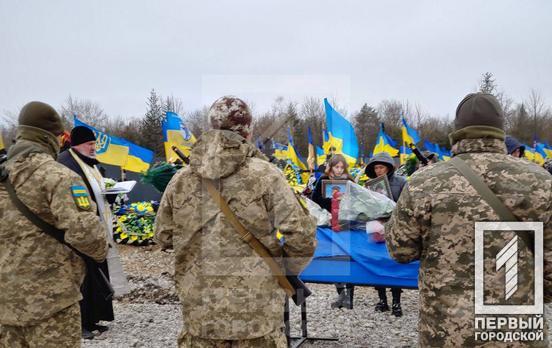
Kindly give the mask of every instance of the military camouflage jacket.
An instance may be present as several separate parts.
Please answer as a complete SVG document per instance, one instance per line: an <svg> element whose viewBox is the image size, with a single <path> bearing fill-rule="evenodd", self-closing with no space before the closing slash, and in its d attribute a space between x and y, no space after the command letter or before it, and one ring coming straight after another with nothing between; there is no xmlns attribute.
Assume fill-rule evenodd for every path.
<svg viewBox="0 0 552 348"><path fill-rule="evenodd" d="M475 341L474 328L474 229L475 221L500 221L493 209L485 203L477 192L461 174L448 162L440 162L414 173L399 200L390 220L386 226L386 243L391 256L401 263L420 259L419 285L420 297L419 344L424 347L446 347L473 346L483 344ZM552 177L538 166L507 155L503 141L496 139L462 139L453 146L453 154L463 159L484 181L520 221L535 221L544 223L544 288L545 302L552 300ZM484 291L485 303L518 304L532 304L533 297L532 255L523 240L519 239L518 289L508 301L504 301L505 268L495 271L496 264L494 258L513 236L513 232L485 235L485 286Z"/></svg>
<svg viewBox="0 0 552 348"><path fill-rule="evenodd" d="M0 184L0 287L0 324L11 325L30 325L48 317L81 300L80 286L85 274L84 261L71 250L40 230L25 217L19 211L12 203L4 186ZM44 151L39 151L8 160L6 167L9 171L9 178L15 189L20 200L42 219L65 232L65 240L77 249L99 261L105 258L107 251L107 243L105 233L96 214L95 204L89 200L90 205L79 209L71 188L83 187L86 193L81 177L54 160L55 153L45 149ZM41 148L41 146L30 141L19 139L17 143L10 148L10 153L28 148Z"/></svg>
<svg viewBox="0 0 552 348"><path fill-rule="evenodd" d="M165 246L173 246L175 251L175 274L177 290L183 307L184 328L190 335L213 339L249 339L264 336L283 326L284 292L280 288L265 262L242 240L217 205L202 186L202 178L217 180L216 186L244 227L263 243L280 262L285 262L288 268L298 274L309 262L315 247L315 223L293 194L282 173L265 159L250 143L236 133L223 130L212 130L203 134L192 150L189 166L179 171L172 179L163 196L156 219L156 241ZM283 248L275 235L277 230L285 237ZM288 256L282 261L283 252Z"/></svg>

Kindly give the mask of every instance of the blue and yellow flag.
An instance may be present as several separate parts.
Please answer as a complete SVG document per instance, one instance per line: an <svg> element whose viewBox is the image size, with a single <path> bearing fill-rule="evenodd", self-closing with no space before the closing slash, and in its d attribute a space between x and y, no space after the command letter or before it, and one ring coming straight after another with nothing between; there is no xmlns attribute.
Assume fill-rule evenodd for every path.
<svg viewBox="0 0 552 348"><path fill-rule="evenodd" d="M287 160L288 158L288 147L285 145L277 143L273 141L272 140L272 145L274 152L274 154L273 154L276 159L283 160Z"/></svg>
<svg viewBox="0 0 552 348"><path fill-rule="evenodd" d="M536 143L534 154L534 162L540 165L543 165L547 157L547 155L545 151L545 145L541 143Z"/></svg>
<svg viewBox="0 0 552 348"><path fill-rule="evenodd" d="M522 144L525 146L524 157L530 161L535 162L535 152L533 148L525 144Z"/></svg>
<svg viewBox="0 0 552 348"><path fill-rule="evenodd" d="M400 163L402 164L406 163L406 161L411 154L413 153L409 146L401 146L400 149Z"/></svg>
<svg viewBox="0 0 552 348"><path fill-rule="evenodd" d="M179 115L173 112L167 112L162 124L164 146L167 162L174 162L180 157L172 150L172 146L176 146L184 155L189 156L192 145L196 142L196 138L183 123Z"/></svg>
<svg viewBox="0 0 552 348"><path fill-rule="evenodd" d="M331 106L326 98L324 98L325 111L326 115L326 126L328 133L328 150L330 146L335 147L336 153L341 154L345 157L348 163L351 168L356 163L359 153L358 141L353 127L350 122L341 115ZM328 151L325 146L323 150Z"/></svg>
<svg viewBox="0 0 552 348"><path fill-rule="evenodd" d="M294 142L291 133L291 131L288 127L288 160L290 160L292 164L299 168L302 171L308 171L301 173L301 177L303 181L303 184L307 182L310 175L308 168L304 161L294 147Z"/></svg>
<svg viewBox="0 0 552 348"><path fill-rule="evenodd" d="M128 141L129 152L126 164L122 168L125 170L140 173L147 171L154 159L154 152L145 148L139 146Z"/></svg>
<svg viewBox="0 0 552 348"><path fill-rule="evenodd" d="M389 153L393 158L399 154L399 150L392 146L392 145L389 139L391 139L385 133L383 129L383 124L380 128L377 139L375 147L373 151L373 155L384 152L385 152Z"/></svg>
<svg viewBox="0 0 552 348"><path fill-rule="evenodd" d="M84 123L75 116L74 119L74 127L83 126L89 128L94 132L96 139L96 158L99 162L116 166L123 166L126 164L129 151L128 141L117 137L112 136L100 131L95 128Z"/></svg>
<svg viewBox="0 0 552 348"><path fill-rule="evenodd" d="M416 145L420 140L420 138L416 130L408 126L407 122L403 117L402 120L402 136L403 144L404 142L407 146L410 144Z"/></svg>
<svg viewBox="0 0 552 348"><path fill-rule="evenodd" d="M316 151L317 165L319 166L325 163L326 159L326 155L322 147L316 146Z"/></svg>
<svg viewBox="0 0 552 348"><path fill-rule="evenodd" d="M430 151L438 155L439 160L446 161L450 159L451 157L451 152L448 150L441 148L438 144L434 144L426 140L424 140L424 146L427 151Z"/></svg>
<svg viewBox="0 0 552 348"><path fill-rule="evenodd" d="M547 160L548 158L552 158L552 147L550 145L546 144L544 144L544 151L546 155Z"/></svg>

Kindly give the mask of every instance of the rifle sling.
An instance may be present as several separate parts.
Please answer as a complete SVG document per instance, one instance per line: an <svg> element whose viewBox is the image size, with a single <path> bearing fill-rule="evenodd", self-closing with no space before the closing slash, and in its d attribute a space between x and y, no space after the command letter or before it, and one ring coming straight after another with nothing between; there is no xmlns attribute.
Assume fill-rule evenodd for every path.
<svg viewBox="0 0 552 348"><path fill-rule="evenodd" d="M88 257L69 244L65 242L64 237L64 232L58 229L52 225L46 222L39 217L34 213L18 198L14 188L12 184L7 177L0 180L6 189L12 201L16 207L21 213L23 215L37 227L45 233L52 237L69 248L82 258L84 259L88 258Z"/></svg>
<svg viewBox="0 0 552 348"><path fill-rule="evenodd" d="M218 205L222 212L240 236L240 239L247 243L267 264L271 270L272 273L277 280L280 286L290 297L294 295L295 290L280 267L266 248L260 241L243 226L226 202L211 180L203 178L203 181L211 197Z"/></svg>
<svg viewBox="0 0 552 348"><path fill-rule="evenodd" d="M459 157L455 156L450 161L453 166L461 173L476 190L487 204L489 204L502 221L509 222L520 221L484 182L480 175L475 172ZM523 239L531 253L534 253L534 242L527 233L522 233L520 234L516 233L519 237Z"/></svg>

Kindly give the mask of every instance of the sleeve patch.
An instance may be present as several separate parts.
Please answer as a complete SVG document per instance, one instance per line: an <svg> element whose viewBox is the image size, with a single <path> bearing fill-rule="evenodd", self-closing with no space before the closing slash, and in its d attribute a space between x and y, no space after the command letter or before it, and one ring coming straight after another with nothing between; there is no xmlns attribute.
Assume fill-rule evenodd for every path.
<svg viewBox="0 0 552 348"><path fill-rule="evenodd" d="M86 188L82 186L78 185L74 185L72 186L71 187L71 193L77 208L87 211L90 210L91 206L88 192Z"/></svg>

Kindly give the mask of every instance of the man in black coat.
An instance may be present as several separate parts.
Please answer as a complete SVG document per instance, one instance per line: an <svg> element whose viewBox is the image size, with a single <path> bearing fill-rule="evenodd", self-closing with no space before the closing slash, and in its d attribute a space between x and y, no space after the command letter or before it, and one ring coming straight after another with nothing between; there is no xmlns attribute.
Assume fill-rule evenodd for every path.
<svg viewBox="0 0 552 348"><path fill-rule="evenodd" d="M91 340L94 336L93 331L97 331L102 332L108 330L107 326L98 325L98 321L114 321L114 316L112 302L111 300L107 300L100 295L93 279L97 279L90 272L97 272L98 267L109 277L107 261L98 264L92 263L87 265L87 274L81 287L81 291L83 298L80 302L82 329L83 338ZM91 169L99 163L95 158L96 156L95 149L96 139L93 131L86 127L79 126L74 128L71 133L71 147L59 155L58 162L64 165L81 176L86 185L92 199L97 203L98 209L97 214L100 215L100 204L103 204L103 197L96 197L91 183L84 171L82 166L90 166Z"/></svg>

